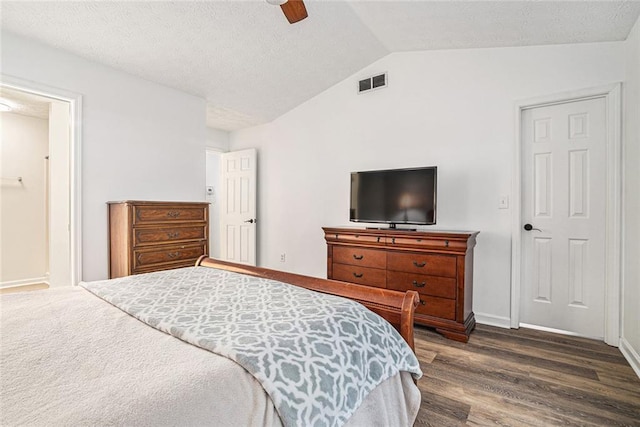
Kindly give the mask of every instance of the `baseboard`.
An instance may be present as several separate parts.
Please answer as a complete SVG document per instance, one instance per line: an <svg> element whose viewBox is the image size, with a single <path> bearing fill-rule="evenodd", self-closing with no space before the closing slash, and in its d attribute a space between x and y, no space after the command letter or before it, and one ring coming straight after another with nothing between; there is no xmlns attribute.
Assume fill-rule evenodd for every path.
<svg viewBox="0 0 640 427"><path fill-rule="evenodd" d="M46 275L44 277L24 279L4 282L0 282L0 288L10 288L15 287L35 284L42 283L47 283L48 285L49 279Z"/></svg>
<svg viewBox="0 0 640 427"><path fill-rule="evenodd" d="M623 336L620 340L619 348L621 352L633 369L638 377L640 378L640 356L630 344Z"/></svg>
<svg viewBox="0 0 640 427"><path fill-rule="evenodd" d="M481 313L475 313L475 317L476 323L492 326L501 327L501 328L510 329L510 318L497 316Z"/></svg>

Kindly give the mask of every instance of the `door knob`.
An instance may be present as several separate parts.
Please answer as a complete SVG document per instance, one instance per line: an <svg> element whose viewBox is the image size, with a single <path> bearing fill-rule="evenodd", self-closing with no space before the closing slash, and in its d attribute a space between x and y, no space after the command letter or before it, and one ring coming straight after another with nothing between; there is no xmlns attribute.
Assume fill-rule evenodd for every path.
<svg viewBox="0 0 640 427"><path fill-rule="evenodd" d="M527 231L531 231L533 230L541 232L543 230L537 229L539 228L534 228L532 225L527 223L527 224L524 225L524 229Z"/></svg>
<svg viewBox="0 0 640 427"><path fill-rule="evenodd" d="M250 220L246 220L243 222L248 223L253 223L258 221L254 219L248 219Z"/></svg>

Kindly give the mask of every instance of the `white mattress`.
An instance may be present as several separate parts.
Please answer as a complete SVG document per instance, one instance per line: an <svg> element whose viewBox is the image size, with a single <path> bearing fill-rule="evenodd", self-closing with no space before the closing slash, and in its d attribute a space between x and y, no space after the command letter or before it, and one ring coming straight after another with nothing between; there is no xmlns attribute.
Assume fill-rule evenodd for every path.
<svg viewBox="0 0 640 427"><path fill-rule="evenodd" d="M256 380L235 362L181 341L146 325L81 288L70 287L0 296L0 425L153 425L280 426L281 422L269 397ZM351 426L411 426L420 406L420 393L409 374L404 372L384 382L371 393L347 424Z"/></svg>

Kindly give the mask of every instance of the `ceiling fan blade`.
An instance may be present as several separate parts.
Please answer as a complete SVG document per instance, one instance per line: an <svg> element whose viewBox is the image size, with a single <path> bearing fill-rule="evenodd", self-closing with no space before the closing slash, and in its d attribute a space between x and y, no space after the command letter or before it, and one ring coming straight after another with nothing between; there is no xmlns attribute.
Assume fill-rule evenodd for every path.
<svg viewBox="0 0 640 427"><path fill-rule="evenodd" d="M284 14L287 19L291 24L295 23L304 19L308 16L306 8L304 4L303 0L289 0L280 6Z"/></svg>

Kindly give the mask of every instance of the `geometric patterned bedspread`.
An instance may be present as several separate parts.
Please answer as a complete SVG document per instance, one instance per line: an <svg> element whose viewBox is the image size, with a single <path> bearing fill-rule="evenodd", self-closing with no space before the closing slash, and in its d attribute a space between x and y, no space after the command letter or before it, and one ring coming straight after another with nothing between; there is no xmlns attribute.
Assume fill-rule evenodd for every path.
<svg viewBox="0 0 640 427"><path fill-rule="evenodd" d="M255 377L269 395L285 426L342 426L356 410L370 391L382 382L401 371L410 372L417 379L422 375L415 355L397 331L386 321L357 302L335 296L323 294L280 282L206 267L188 267L109 280L80 283L84 288L145 323L184 341L233 360Z"/></svg>

